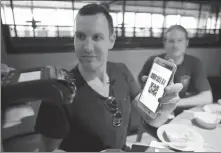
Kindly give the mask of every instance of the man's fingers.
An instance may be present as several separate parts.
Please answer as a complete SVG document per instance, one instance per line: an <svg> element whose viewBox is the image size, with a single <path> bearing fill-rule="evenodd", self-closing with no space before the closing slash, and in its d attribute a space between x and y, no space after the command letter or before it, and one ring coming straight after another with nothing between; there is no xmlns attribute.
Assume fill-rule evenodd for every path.
<svg viewBox="0 0 221 153"><path fill-rule="evenodd" d="M148 115L138 106L140 104L137 104L142 102L136 101L137 102L133 101L135 102L133 103L135 107L135 108L143 119L147 121L150 119Z"/></svg>
<svg viewBox="0 0 221 153"><path fill-rule="evenodd" d="M169 104L171 100L179 96L178 95L178 94L174 92L170 94L167 94L164 96L158 99L160 100L157 100L161 103L168 103L169 101Z"/></svg>
<svg viewBox="0 0 221 153"><path fill-rule="evenodd" d="M165 105L166 105L169 104L167 105L174 103L178 103L180 100L180 98L176 96L176 97L173 98L168 101L165 101L160 104Z"/></svg>
<svg viewBox="0 0 221 153"><path fill-rule="evenodd" d="M177 93L181 91L183 87L184 86L180 83L175 83L177 84L172 84L166 87L165 90L165 92L166 94L175 93L173 92Z"/></svg>
<svg viewBox="0 0 221 153"><path fill-rule="evenodd" d="M167 60L172 63L174 63L174 60L172 59Z"/></svg>
<svg viewBox="0 0 221 153"><path fill-rule="evenodd" d="M176 107L177 103L173 102L175 103L166 104L162 104L160 107L159 111L157 112L162 113L172 112ZM175 98L174 101L176 101Z"/></svg>
<svg viewBox="0 0 221 153"><path fill-rule="evenodd" d="M147 80L148 76L144 75L144 77L143 75L141 79L142 81L144 84Z"/></svg>

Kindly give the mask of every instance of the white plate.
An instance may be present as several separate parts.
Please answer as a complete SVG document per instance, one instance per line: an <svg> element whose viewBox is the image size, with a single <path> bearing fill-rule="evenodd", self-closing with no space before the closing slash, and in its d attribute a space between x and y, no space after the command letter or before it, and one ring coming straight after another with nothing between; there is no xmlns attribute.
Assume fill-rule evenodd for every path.
<svg viewBox="0 0 221 153"><path fill-rule="evenodd" d="M180 150L183 151L194 151L199 148L203 147L204 143L204 140L202 136L197 132L191 128L187 126L180 124L166 124L158 128L157 133L158 137L162 142L163 143L168 146L174 149ZM171 131L179 134L183 134L185 132L190 132L193 137L192 139L196 141L194 141L189 143L188 142L186 146L179 146L172 143L177 143L175 142L171 142L167 140L166 139L165 135L165 131Z"/></svg>
<svg viewBox="0 0 221 153"><path fill-rule="evenodd" d="M205 105L203 108L204 111L207 112L221 114L221 105L219 104L207 104L209 105Z"/></svg>

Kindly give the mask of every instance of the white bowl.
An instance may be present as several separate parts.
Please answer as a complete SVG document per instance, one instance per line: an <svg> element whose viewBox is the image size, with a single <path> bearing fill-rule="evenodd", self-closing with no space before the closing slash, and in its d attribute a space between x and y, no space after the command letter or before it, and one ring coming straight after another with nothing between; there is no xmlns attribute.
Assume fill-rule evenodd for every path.
<svg viewBox="0 0 221 153"><path fill-rule="evenodd" d="M218 102L217 103L221 105L221 99L220 99L216 101Z"/></svg>
<svg viewBox="0 0 221 153"><path fill-rule="evenodd" d="M207 104L209 105L205 105L203 108L204 111L207 112L221 115L221 104Z"/></svg>
<svg viewBox="0 0 221 153"><path fill-rule="evenodd" d="M196 112L195 111L194 116L195 121L200 127L208 129L212 129L216 128L216 126L220 123L221 119L221 117L215 114L214 114L207 112Z"/></svg>

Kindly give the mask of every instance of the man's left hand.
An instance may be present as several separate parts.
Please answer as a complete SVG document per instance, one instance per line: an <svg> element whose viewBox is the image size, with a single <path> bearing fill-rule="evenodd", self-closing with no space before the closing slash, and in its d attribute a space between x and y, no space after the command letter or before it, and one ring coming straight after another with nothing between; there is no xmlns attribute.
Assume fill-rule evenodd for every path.
<svg viewBox="0 0 221 153"><path fill-rule="evenodd" d="M176 108L177 104L178 103L180 99L179 94L180 91L182 90L183 86L181 83L172 83L172 84L167 86L166 88L165 86L165 92L164 96L158 99L158 100L160 104L160 106L158 110L158 113L170 113ZM143 82L147 82L146 81L148 77L147 76L143 76L142 79Z"/></svg>
<svg viewBox="0 0 221 153"><path fill-rule="evenodd" d="M180 100L179 93L182 89L183 87L181 83L175 83L177 84L172 84L166 87L165 90L165 95L162 97L158 99L158 100L160 104L160 106L158 110L158 113L170 113L176 108L177 104L179 101Z"/></svg>

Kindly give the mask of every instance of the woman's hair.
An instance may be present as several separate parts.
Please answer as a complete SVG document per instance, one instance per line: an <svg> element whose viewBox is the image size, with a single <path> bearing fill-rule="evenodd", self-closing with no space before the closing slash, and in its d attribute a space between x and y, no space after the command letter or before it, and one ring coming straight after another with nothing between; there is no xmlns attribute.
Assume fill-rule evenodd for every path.
<svg viewBox="0 0 221 153"><path fill-rule="evenodd" d="M185 33L185 36L187 40L189 39L187 30L182 26L180 25L173 25L171 26L165 31L164 36L164 40L166 40L167 33L168 33L174 30L179 30Z"/></svg>

